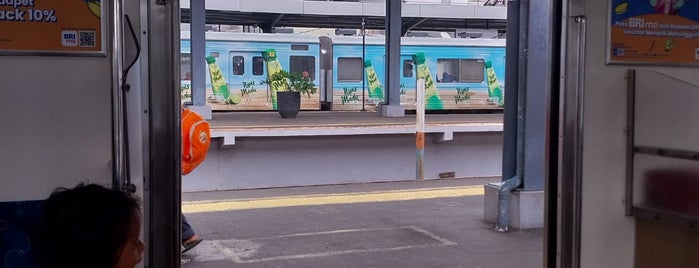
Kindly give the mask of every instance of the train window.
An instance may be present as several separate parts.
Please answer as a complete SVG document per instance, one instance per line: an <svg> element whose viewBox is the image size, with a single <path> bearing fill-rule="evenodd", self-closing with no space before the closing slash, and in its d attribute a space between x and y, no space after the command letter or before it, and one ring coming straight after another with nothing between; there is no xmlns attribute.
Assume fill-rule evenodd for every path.
<svg viewBox="0 0 699 268"><path fill-rule="evenodd" d="M437 83L455 83L459 81L458 77L459 73L459 59L437 59Z"/></svg>
<svg viewBox="0 0 699 268"><path fill-rule="evenodd" d="M485 68L483 60L469 59L461 59L459 67L459 82L464 83L482 83L484 80L484 76Z"/></svg>
<svg viewBox="0 0 699 268"><path fill-rule="evenodd" d="M232 59L233 67L232 69L233 75L243 75L244 73L244 57L242 56L233 56Z"/></svg>
<svg viewBox="0 0 699 268"><path fill-rule="evenodd" d="M245 74L245 58L242 57L244 56L233 56L233 75L241 75Z"/></svg>
<svg viewBox="0 0 699 268"><path fill-rule="evenodd" d="M180 58L180 63L181 67L180 70L180 79L183 80L191 80L191 54L189 53L181 53Z"/></svg>
<svg viewBox="0 0 699 268"><path fill-rule="evenodd" d="M306 50L306 52L309 48L308 45L293 45L292 43L291 48L291 50Z"/></svg>
<svg viewBox="0 0 699 268"><path fill-rule="evenodd" d="M437 83L482 83L484 80L484 61L481 59L437 59Z"/></svg>
<svg viewBox="0 0 699 268"><path fill-rule="evenodd" d="M257 56L256 56L252 58L252 69L253 75L263 75L264 71L264 62L263 57Z"/></svg>
<svg viewBox="0 0 699 268"><path fill-rule="evenodd" d="M403 77L413 77L413 61L411 60L404 60L403 63Z"/></svg>
<svg viewBox="0 0 699 268"><path fill-rule="evenodd" d="M363 73L362 58L354 57L339 57L337 66L338 82L359 82L363 81Z"/></svg>
<svg viewBox="0 0 699 268"><path fill-rule="evenodd" d="M310 78L311 81L315 80L315 57L311 56L290 56L289 61L290 66L289 71L292 73L299 73Z"/></svg>

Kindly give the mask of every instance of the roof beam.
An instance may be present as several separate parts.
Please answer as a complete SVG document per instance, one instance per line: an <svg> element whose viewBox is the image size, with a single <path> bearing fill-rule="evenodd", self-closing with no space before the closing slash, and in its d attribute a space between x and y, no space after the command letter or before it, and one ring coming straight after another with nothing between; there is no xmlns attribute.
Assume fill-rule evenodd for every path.
<svg viewBox="0 0 699 268"><path fill-rule="evenodd" d="M429 19L427 18L413 18L411 19L403 25L401 35L404 36L407 32L411 30L420 24ZM413 23L411 22L416 21Z"/></svg>
<svg viewBox="0 0 699 268"><path fill-rule="evenodd" d="M278 15L273 21L270 25L271 28L274 28L279 21L281 20L284 15L285 14L278 14Z"/></svg>
<svg viewBox="0 0 699 268"><path fill-rule="evenodd" d="M270 25L274 23L273 27L313 27L336 28L349 28L360 29L362 16L336 16L304 15L284 13L283 15L276 13L272 14L268 13L258 13L212 10L206 10L206 23L211 24L244 25L255 25L260 27L267 26L267 32L271 32ZM404 17L401 24L403 36L409 31L413 30L438 31L451 31L462 28L478 28L505 29L507 24L504 20L484 19L435 18L409 17ZM366 16L366 29L384 29L384 17ZM189 23L191 18L191 13L189 9L182 9L182 23Z"/></svg>

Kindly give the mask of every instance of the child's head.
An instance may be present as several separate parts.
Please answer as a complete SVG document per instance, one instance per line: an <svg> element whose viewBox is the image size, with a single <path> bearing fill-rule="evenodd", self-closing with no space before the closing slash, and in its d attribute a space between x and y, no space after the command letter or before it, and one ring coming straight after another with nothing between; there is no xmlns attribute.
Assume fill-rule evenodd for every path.
<svg viewBox="0 0 699 268"><path fill-rule="evenodd" d="M81 184L72 189L58 189L43 203L41 220L32 242L34 246L37 261L40 267L63 267L118 268L127 267L131 268L141 261L144 245L140 240L141 216L140 208L138 199L127 193L110 189L94 184L85 185Z"/></svg>

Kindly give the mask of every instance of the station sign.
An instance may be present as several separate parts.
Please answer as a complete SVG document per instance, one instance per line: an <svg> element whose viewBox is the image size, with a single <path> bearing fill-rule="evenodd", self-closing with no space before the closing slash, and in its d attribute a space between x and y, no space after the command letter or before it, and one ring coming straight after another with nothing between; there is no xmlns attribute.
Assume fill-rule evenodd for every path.
<svg viewBox="0 0 699 268"><path fill-rule="evenodd" d="M683 0L648 0L642 1L620 0L611 0L609 34L607 50L607 63L661 65L671 65L675 66L688 65L699 65L699 2Z"/></svg>
<svg viewBox="0 0 699 268"><path fill-rule="evenodd" d="M0 54L49 55L106 55L105 50L106 19L102 16L106 14L106 9L101 0L0 0Z"/></svg>

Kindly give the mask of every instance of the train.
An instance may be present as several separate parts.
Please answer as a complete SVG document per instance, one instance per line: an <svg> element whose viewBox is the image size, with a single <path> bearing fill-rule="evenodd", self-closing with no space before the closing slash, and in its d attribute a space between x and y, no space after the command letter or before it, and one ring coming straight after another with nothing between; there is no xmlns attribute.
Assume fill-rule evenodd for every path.
<svg viewBox="0 0 699 268"><path fill-rule="evenodd" d="M344 111L376 109L377 105L385 99L385 37L372 35L362 36L315 36L298 34L235 33L227 32L206 32L206 58L213 60L228 88L238 101L231 102L213 92L211 79L212 63L208 62L206 93L207 104L215 111L255 111L274 110L272 92L266 82L268 73L264 51L273 51L281 68L291 73L299 73L311 80L318 89L316 93L302 97L301 106L302 110L331 110ZM464 111L475 110L501 110L503 105L505 61L505 39L478 39L411 37L401 37L400 78L400 102L407 110L414 109L418 77L424 79L426 86L426 110ZM181 91L183 100L188 100L191 95L191 44L189 31L182 31L181 36Z"/></svg>

